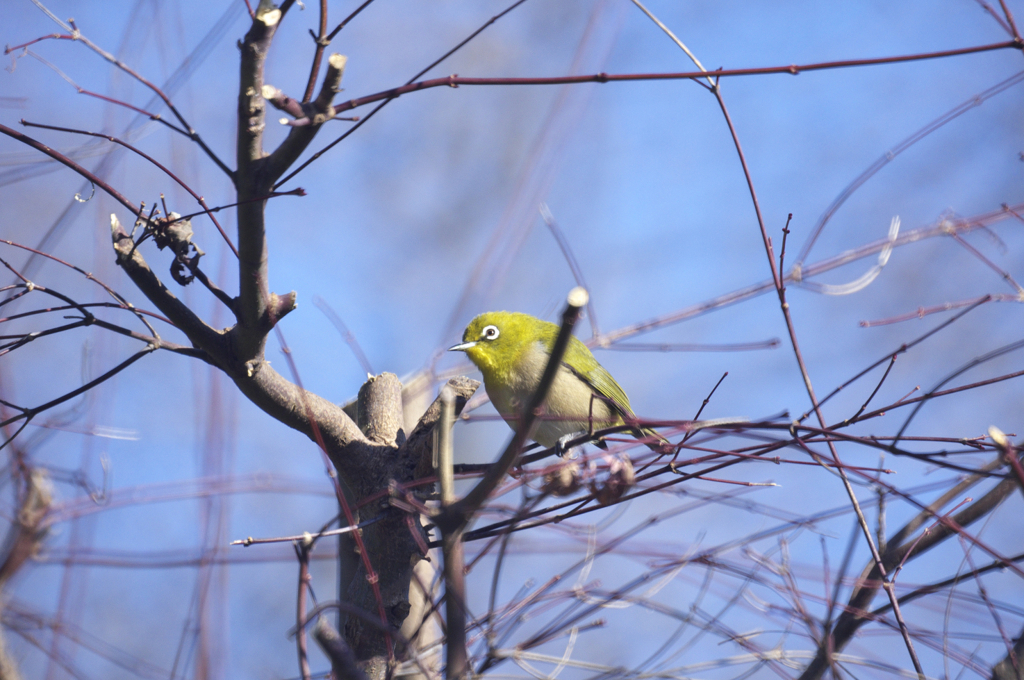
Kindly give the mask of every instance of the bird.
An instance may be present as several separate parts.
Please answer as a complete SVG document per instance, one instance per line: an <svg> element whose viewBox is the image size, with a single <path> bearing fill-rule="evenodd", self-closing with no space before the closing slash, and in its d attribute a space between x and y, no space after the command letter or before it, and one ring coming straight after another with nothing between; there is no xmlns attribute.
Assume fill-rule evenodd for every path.
<svg viewBox="0 0 1024 680"><path fill-rule="evenodd" d="M486 393L503 419L515 430L523 410L538 387L559 331L559 326L520 312L496 311L481 314L474 318L465 329L461 343L450 347L449 351L463 351L483 374ZM566 454L568 442L582 434L636 420L625 391L578 338L571 336L561 364L546 397L546 410L532 434L532 439L547 448L554 447L559 455ZM650 428L635 427L630 433L658 453L670 453L673 449L666 439ZM597 445L606 449L606 444L599 439Z"/></svg>

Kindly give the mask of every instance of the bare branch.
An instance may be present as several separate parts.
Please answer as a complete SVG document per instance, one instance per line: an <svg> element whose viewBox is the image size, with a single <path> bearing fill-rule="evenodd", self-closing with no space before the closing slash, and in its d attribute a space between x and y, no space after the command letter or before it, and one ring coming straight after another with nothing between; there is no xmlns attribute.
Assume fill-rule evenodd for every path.
<svg viewBox="0 0 1024 680"><path fill-rule="evenodd" d="M204 198L198 194L166 167L155 159L128 143L111 135L55 126L32 123L21 119L21 123L26 126L72 133L101 138L124 147L148 161L163 172L180 186L199 203L204 210L203 214L208 214L218 231L233 253L238 257L238 252L230 238L216 219L207 205Z"/></svg>
<svg viewBox="0 0 1024 680"><path fill-rule="evenodd" d="M913 555L908 559L915 559L955 534L953 525L964 528L989 514L1012 492L1016 485L1014 480L1004 480L983 496L951 518L916 539L910 539L916 529L930 517L938 517L937 512L946 503L983 478L979 474L965 480L928 506L927 512L922 512L894 535L882 560L866 566L842 614L837 621L832 631L827 652L824 647L819 649L815 659L808 664L801 676L801 680L808 680L821 677L828 667L827 656L835 651L842 650L859 627L868 621L867 608L879 589L884 585L884 574L898 565L913 551Z"/></svg>
<svg viewBox="0 0 1024 680"><path fill-rule="evenodd" d="M439 395L426 411L406 440L403 455L415 469L414 478L420 478L430 475L433 467L432 462L434 454L434 431L441 417L442 405ZM454 392L454 414L456 418L461 414L468 401L480 386L480 382L464 377L457 377L449 380L445 386Z"/></svg>
<svg viewBox="0 0 1024 680"><path fill-rule="evenodd" d="M78 29L73 20L69 20L71 25L66 24L58 19L37 0L34 0L35 4L66 30L71 32L71 39L81 42L103 58L131 76L154 92L164 103L187 131L189 138L196 142L211 160L229 177L233 176L232 172L205 143L200 136L188 123L174 105L171 99L159 88L112 54L106 51L90 40Z"/></svg>
<svg viewBox="0 0 1024 680"><path fill-rule="evenodd" d="M134 204L107 183L77 163L66 156L28 136L0 124L0 132L34 148L70 168L83 177L102 189L127 209L133 214L138 214L139 210Z"/></svg>
<svg viewBox="0 0 1024 680"><path fill-rule="evenodd" d="M338 680L367 680L365 673L358 666L352 651L335 629L330 624L325 617L320 615L314 628L313 635L323 651L331 661L334 677Z"/></svg>
<svg viewBox="0 0 1024 680"><path fill-rule="evenodd" d="M784 74L797 75L804 72L915 61L948 57L1006 49L1022 49L1022 45L1016 40L944 51L870 59L856 59L806 64L756 68L722 69L707 72L701 71L690 72L619 74L598 73L593 75L526 78L477 78L461 77L457 75L412 83L342 103L334 107L339 112L349 110L374 102L393 99L409 93L437 87L524 85L559 85L592 82L601 83L658 80L693 80L705 78L710 74L716 78L742 76Z"/></svg>
<svg viewBox="0 0 1024 680"><path fill-rule="evenodd" d="M266 180L272 184L290 167L313 140L323 123L335 117L337 111L330 103L339 90L347 59L344 55L334 53L328 59L328 67L320 92L315 100L302 106L303 115L311 121L309 125L292 127L287 138L280 145L266 160Z"/></svg>

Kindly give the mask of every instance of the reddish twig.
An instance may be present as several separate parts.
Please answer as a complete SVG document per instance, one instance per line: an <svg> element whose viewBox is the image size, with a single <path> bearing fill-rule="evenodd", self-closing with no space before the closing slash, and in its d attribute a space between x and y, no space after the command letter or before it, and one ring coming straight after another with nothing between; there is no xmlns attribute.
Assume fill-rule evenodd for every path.
<svg viewBox="0 0 1024 680"><path fill-rule="evenodd" d="M906 563L911 557L919 543L928 536L931 531L939 525L939 521L937 520L929 527L925 528L917 538L905 551L900 561L892 573L891 581L894 583L898 575L902 570ZM955 512L964 505L973 501L973 498L967 497L943 515L947 520Z"/></svg>
<svg viewBox="0 0 1024 680"><path fill-rule="evenodd" d="M328 11L327 0L320 0L319 7L319 32L315 35L310 31L316 45L309 76L306 88L302 99L302 103L307 103L312 99L313 93L320 68L323 54L325 49L330 43L330 38L324 37L327 30L327 15Z"/></svg>
<svg viewBox="0 0 1024 680"><path fill-rule="evenodd" d="M995 10L989 3L984 0L975 0L982 8L987 13L993 18L1006 33L1012 36L1013 35L1013 31L1003 18Z"/></svg>
<svg viewBox="0 0 1024 680"><path fill-rule="evenodd" d="M1016 291L1018 301L1024 301L1024 289L1013 278L1008 272L1001 268L990 260L983 254L971 245L956 232L952 232L950 235L953 239L987 266L994 271Z"/></svg>
<svg viewBox="0 0 1024 680"><path fill-rule="evenodd" d="M67 34L61 34L56 33L52 34L46 35L40 37L18 45L5 47L4 55L8 55L12 52L22 49L42 41L50 39L63 40L73 40L77 39L73 35Z"/></svg>
<svg viewBox="0 0 1024 680"><path fill-rule="evenodd" d="M764 341L745 343L699 344L683 343L617 343L605 346L598 344L597 348L613 351L642 352L737 352L775 349L781 344L779 338L774 338Z"/></svg>
<svg viewBox="0 0 1024 680"><path fill-rule="evenodd" d="M400 95L388 96L385 92L383 96L364 102L381 101L379 105L343 134L315 153L306 161L288 175L276 183L273 188L277 188L292 178L330 149L351 135L385 106ZM444 61L464 46L489 26L502 17L526 1L517 0L510 6L491 18L457 45L412 77L403 87L411 87L415 80ZM353 17L367 5L368 0L330 34L329 40ZM341 105L345 108L333 107L336 113L356 107Z"/></svg>
<svg viewBox="0 0 1024 680"><path fill-rule="evenodd" d="M790 340L803 382L819 423L823 429L826 424L798 343L789 305L786 299L785 281L776 268L771 241L768 237L752 180L738 136L722 97L720 88L716 85L713 91L730 131L743 171L751 197L776 290ZM886 571L867 522L861 509L855 493L847 477L835 445L830 439L827 443L833 461L838 465L838 472L874 560L883 580L883 586L893 606L893 615L896 619L908 653L920 679L924 680L925 674L914 648L909 631L900 611L896 594L892 584L886 580Z"/></svg>
<svg viewBox="0 0 1024 680"><path fill-rule="evenodd" d="M131 76L155 93L175 116L191 140L197 143L210 159L229 177L233 178L234 174L205 143L200 136L188 123L174 105L170 98L158 87L112 54L104 50L81 33L77 26L65 24L54 17L51 12L51 17L66 30L70 32L72 39L81 42L103 58L115 66Z"/></svg>
<svg viewBox="0 0 1024 680"><path fill-rule="evenodd" d="M106 182L68 157L28 136L0 124L0 132L41 152L68 167L103 190L133 214L138 214L140 209Z"/></svg>
<svg viewBox="0 0 1024 680"><path fill-rule="evenodd" d="M859 325L865 328L892 324L915 319L920 319L933 314L969 306L975 306L980 303L993 302L1020 302L1019 296L1004 294L990 294L979 297L955 302L950 302L930 307L919 307L917 311L902 315L869 321L860 321Z"/></svg>
<svg viewBox="0 0 1024 680"><path fill-rule="evenodd" d="M1016 40L952 50L870 59L858 59L784 66L667 73L610 74L602 73L588 75L526 78L481 78L461 77L456 75L412 83L335 105L337 111L349 110L371 103L387 99L393 99L412 92L438 87L518 85L558 85L594 82L599 83L662 80L701 79L710 75L716 78L757 75L789 74L797 75L803 72L907 62L964 55L1003 49L1022 49Z"/></svg>
<svg viewBox="0 0 1024 680"><path fill-rule="evenodd" d="M188 137L187 131L175 125L161 116L124 101L83 88L62 70L41 56L28 49L26 53L47 66L68 83L80 94L95 98L108 103L128 109L147 117L151 120L159 123L178 134Z"/></svg>
<svg viewBox="0 0 1024 680"><path fill-rule="evenodd" d="M908 343L902 345L894 351L881 358L839 386L818 402L820 406L827 402L841 391L871 371L884 363L888 359L892 362L892 358L904 353L946 327L952 324L977 307L987 301L988 295L974 301L970 307L947 320ZM797 422L802 422L810 415L811 409L797 418Z"/></svg>
<svg viewBox="0 0 1024 680"><path fill-rule="evenodd" d="M308 546L303 542L296 541L293 545L299 564L299 573L297 591L296 616L296 643L301 680L310 680L310 670L308 658L306 633L303 623L306 619L306 594L310 579L309 568L309 557Z"/></svg>
<svg viewBox="0 0 1024 680"><path fill-rule="evenodd" d="M918 402L914 409L906 419L896 434L895 444L906 430L913 419L926 402L934 396L940 394L939 388L964 373L973 368L1011 352L1024 348L1024 339L993 350L968 362L951 373L937 383L931 390L914 400L909 400L905 403ZM941 393L950 393L949 389Z"/></svg>
<svg viewBox="0 0 1024 680"><path fill-rule="evenodd" d="M893 354L889 364L874 389L858 410L848 421L854 420L864 412L871 401L877 393L884 383L890 372L899 354Z"/></svg>
<svg viewBox="0 0 1024 680"><path fill-rule="evenodd" d="M1013 15L1006 4L1005 0L998 0L1014 37L1017 42L1020 43L1022 39L1020 34L1017 29Z"/></svg>
<svg viewBox="0 0 1024 680"><path fill-rule="evenodd" d="M198 202L204 211L196 214L208 214L224 240L237 258L239 253L230 238L214 216L212 210L207 206L204 198L198 194L166 167L155 159L128 143L114 136L105 134L70 128L34 123L21 119L21 124L27 127L31 127L78 134L100 138L119 145L130 150L151 163L173 180Z"/></svg>

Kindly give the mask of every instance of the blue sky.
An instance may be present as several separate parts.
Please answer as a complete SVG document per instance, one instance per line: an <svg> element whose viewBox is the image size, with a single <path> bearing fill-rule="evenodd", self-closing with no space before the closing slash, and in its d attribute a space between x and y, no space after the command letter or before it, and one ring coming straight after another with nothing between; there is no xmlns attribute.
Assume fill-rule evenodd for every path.
<svg viewBox="0 0 1024 680"><path fill-rule="evenodd" d="M574 280L537 207L548 205L581 265L602 331L622 329L770 278L750 195L715 97L691 81L657 81L597 85L439 88L403 96L283 188L304 187L308 196L275 198L267 208L272 291L298 291L300 305L281 326L306 387L338 403L354 396L365 373L312 299L319 295L335 309L359 340L374 369L405 376L422 369L482 310L512 309L552 318ZM291 534L318 527L334 510L316 448L246 403L225 380L211 397L211 371L175 356L151 356L100 389L81 407L77 429L118 428L131 440L57 432L33 452L41 463L102 478L101 457L108 459L115 490L167 483L228 474L244 479L298 480L290 494L235 493L208 507L193 498L107 510L54 527L53 549L73 543L102 551L199 551L203 512L228 512L216 544L247 536ZM1022 70L1020 51L1004 50L945 59L807 73L722 79L722 93L743 146L769 234L778 250L787 214L793 213L786 269L834 198L867 167L933 120ZM736 1L711 3L652 2L648 6L709 69L772 66L928 52L1006 41L1006 32L972 0L836 3ZM947 216L972 216L1022 202L1022 90L1018 84L986 100L900 154L859 189L832 218L804 265L885 237L894 215L907 233ZM629 339L640 343L737 343L781 339L778 349L753 352L596 352L646 418L689 419L724 371L730 373L703 416L758 418L805 411L809 404L773 292ZM837 298L790 287L794 326L819 396L947 318L948 314L867 329L858 322L1015 289L950 238L932 238L897 248L877 280L857 294ZM427 76L529 77L582 73L676 72L694 69L683 53L628 0L579 3L530 0ZM201 42L229 3L49 3L53 12L159 84L201 43L205 57L173 95L182 112L222 159L232 165L237 48L247 22L238 2L223 31ZM197 572L189 569L133 570L40 565L15 581L13 594L40 612L55 612L62 582L68 619L167 669L171 667ZM330 49L348 55L342 101L399 85L502 9L501 3L376 1L341 33ZM225 677L293 677L296 673L289 639L295 565L284 561L219 571L219 668ZM85 204L71 201L82 183L66 169L17 181L4 173L0 237L33 246L70 205L66 228L47 250L96 274L139 305L147 304L113 265L107 228L116 205L100 194ZM135 347L126 339L84 330L4 356L3 398L19 404L38 404L119 362ZM32 55L15 55L0 78L0 122L13 128L19 119L121 134L135 114L82 95ZM930 385L975 357L1019 339L1020 304L983 306L898 361L876 399L880 405ZM964 397L926 405L908 433L962 437L983 435L991 424L1020 434L1021 385L1011 380ZM761 503L808 514L843 502L839 482L793 467L734 467L735 478L780 483L753 494ZM151 122L129 133L134 143L170 166L213 205L231 202L230 184L196 148ZM30 48L84 88L145 106L152 95L78 43L48 40ZM316 8L289 13L268 62L267 82L298 96L307 78ZM162 191L178 213L199 209L155 168L125 155L109 176L132 200L152 203ZM750 517L714 506L676 526L666 520L657 536L686 547L754 529ZM1024 275L1024 239L1019 223L1009 219L965 239L1019 281ZM481 419L456 429L457 453L465 461L492 460L508 435L505 424ZM12 46L58 29L30 2L8 2L1 39ZM193 222L210 275L234 295L231 260L208 219ZM530 575L540 580L564 567L563 555L536 556L526 548L508 571L508 596ZM77 274L46 264L32 277L42 285L95 297ZM833 401L825 413L837 421L857 409L881 375L874 375ZM221 327L230 321L205 291L194 286L175 292ZM19 170L32 153L7 138L0 140L1 173ZM903 488L946 474L891 458ZM611 532L681 501L674 497L633 505ZM126 673L79 649L73 662L90 678ZM815 279L832 285L854 280L876 263L872 256ZM977 380L1020 369L1020 356L1012 354L969 373ZM13 641L29 676L42 674L46 661L22 639ZM1012 546L1019 533L1020 498L1012 498L1017 527L990 527L992 543ZM795 559L820 568L819 541L804 536ZM839 561L850 525L846 517L828 538L833 564ZM62 132L29 132L64 151L83 142ZM857 429L858 434L892 434L900 424L883 420ZM313 145L314 150L352 125L331 121ZM685 608L691 585L682 576L667 589ZM273 110L268 117L268 148L285 136ZM326 600L332 581L325 561L314 572ZM609 579L630 573L615 557L601 568ZM150 246L144 255L163 273L170 259ZM600 656L608 643L580 641L582 655ZM1019 600L1020 583L1005 579L1000 597ZM915 582L947 574L938 558ZM860 465L877 465L877 454L849 449ZM72 502L82 491L58 483L59 501ZM283 372L285 360L273 338L267 356ZM622 613L624 625L650 625L657 645L657 624ZM340 18L355 5L331 2L331 16ZM640 649L604 660L628 665ZM443 356L436 367L451 370L460 357ZM230 233L234 217L225 209L219 217ZM988 644L984 658L998 658L998 645ZM891 524L911 510L895 505ZM16 267L24 254L3 251ZM723 490L705 482L700 493Z"/></svg>

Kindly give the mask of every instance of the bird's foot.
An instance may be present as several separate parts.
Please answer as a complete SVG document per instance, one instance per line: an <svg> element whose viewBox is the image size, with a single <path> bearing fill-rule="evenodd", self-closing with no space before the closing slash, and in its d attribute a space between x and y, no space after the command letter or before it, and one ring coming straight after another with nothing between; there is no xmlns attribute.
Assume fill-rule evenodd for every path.
<svg viewBox="0 0 1024 680"><path fill-rule="evenodd" d="M580 431L580 432L565 434L557 440L555 447L557 455L564 458L568 455L569 460L573 460L579 457L579 452L572 452L576 447L570 446L570 442L590 434L586 431ZM589 441L601 450L608 450L608 445L602 437Z"/></svg>
<svg viewBox="0 0 1024 680"><path fill-rule="evenodd" d="M562 436L558 439L555 445L556 452L559 457L564 458L568 455L569 460L577 458L579 454L571 450L574 448L569 446L569 444L573 439L577 438L579 433L570 433Z"/></svg>

